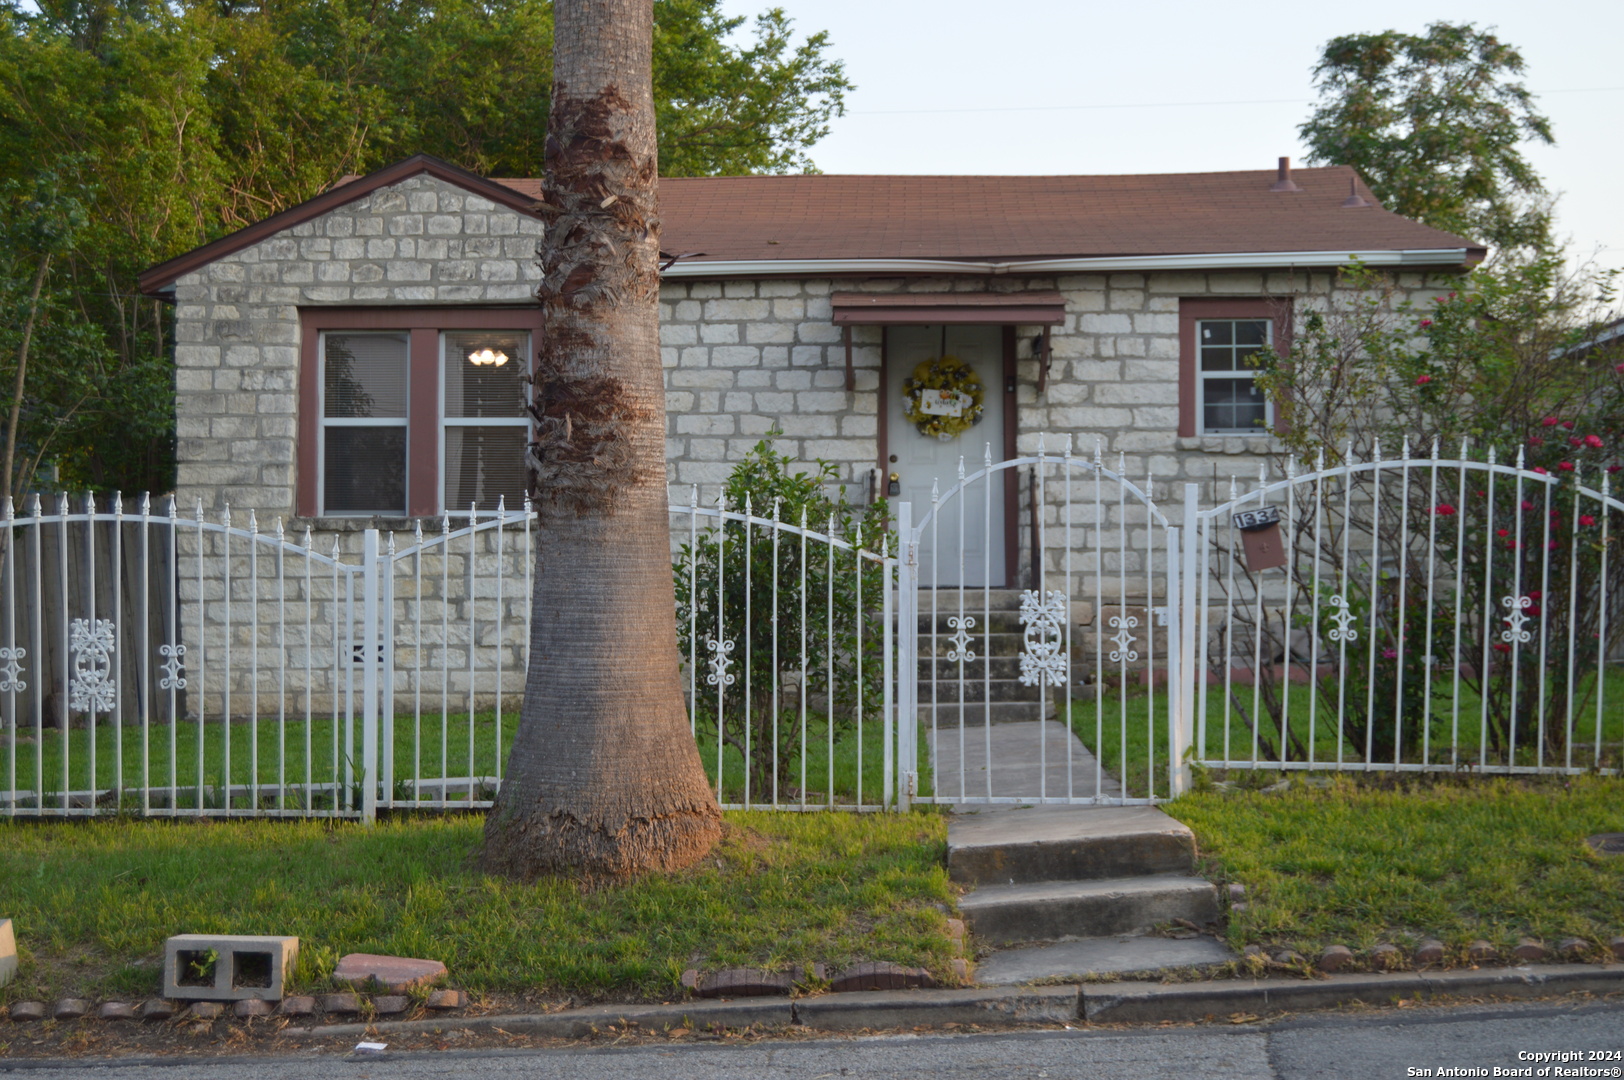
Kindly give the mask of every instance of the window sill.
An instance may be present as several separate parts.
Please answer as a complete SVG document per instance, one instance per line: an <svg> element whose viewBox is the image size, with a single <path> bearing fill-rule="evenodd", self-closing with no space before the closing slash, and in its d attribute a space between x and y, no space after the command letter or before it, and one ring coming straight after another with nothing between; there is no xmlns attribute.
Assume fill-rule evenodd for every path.
<svg viewBox="0 0 1624 1080"><path fill-rule="evenodd" d="M297 517L289 519L285 529L290 535L308 528L317 533L358 533L370 529L377 529L384 532L412 532L420 523L426 533L441 530L444 514L412 517L404 516L335 516ZM453 531L465 527L468 521L467 511L450 514ZM483 521L495 518L495 511L481 511L478 518ZM511 516L515 513L511 510L507 512Z"/></svg>
<svg viewBox="0 0 1624 1080"><path fill-rule="evenodd" d="M1182 451L1198 451L1207 453L1235 455L1246 454L1267 454L1277 452L1281 449L1280 439L1273 434L1261 435L1235 433L1231 434L1207 434L1191 437L1177 436L1176 447Z"/></svg>

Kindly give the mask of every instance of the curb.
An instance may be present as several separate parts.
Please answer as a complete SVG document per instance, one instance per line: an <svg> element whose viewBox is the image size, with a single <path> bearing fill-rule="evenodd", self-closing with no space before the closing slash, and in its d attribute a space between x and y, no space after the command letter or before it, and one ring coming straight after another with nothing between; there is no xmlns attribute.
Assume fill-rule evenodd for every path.
<svg viewBox="0 0 1624 1080"><path fill-rule="evenodd" d="M1326 1009L1349 1004L1387 1004L1401 1000L1480 996L1537 997L1579 992L1624 994L1624 966L1532 965L1506 969L1337 975L1315 980L1288 979L1226 980L1198 983L1123 982L1011 988L871 991L790 998L764 998L665 1005L594 1006L548 1014L486 1016L284 1028L281 1038L321 1038L466 1029L569 1039L587 1038L612 1026L661 1030L799 1026L831 1032L973 1023L986 1026L1079 1021L1106 1023L1187 1022L1234 1014Z"/></svg>

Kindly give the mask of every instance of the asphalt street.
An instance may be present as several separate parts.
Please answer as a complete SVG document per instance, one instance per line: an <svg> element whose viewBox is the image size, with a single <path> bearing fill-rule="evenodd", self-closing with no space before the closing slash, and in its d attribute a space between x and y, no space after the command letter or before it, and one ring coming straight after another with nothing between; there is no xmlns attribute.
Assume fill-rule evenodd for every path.
<svg viewBox="0 0 1624 1080"><path fill-rule="evenodd" d="M1624 1077L1624 1003L1576 1006L1533 1003L1513 1006L1475 1006L1303 1016L1266 1024L782 1040L732 1045L696 1045L486 1052L451 1052L371 1056L295 1053L275 1058L222 1058L148 1062L62 1063L0 1061L0 1073L54 1080L255 1080L262 1077L349 1080L618 1080L647 1077L663 1080L925 1080L1009 1078L1048 1080L1232 1080L1377 1080L1416 1076Z"/></svg>

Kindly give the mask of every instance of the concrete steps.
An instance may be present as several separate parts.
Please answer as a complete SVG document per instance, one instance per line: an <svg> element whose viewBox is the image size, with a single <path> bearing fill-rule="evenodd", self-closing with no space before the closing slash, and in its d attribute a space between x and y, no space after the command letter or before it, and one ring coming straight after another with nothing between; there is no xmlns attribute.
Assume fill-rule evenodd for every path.
<svg viewBox="0 0 1624 1080"><path fill-rule="evenodd" d="M1191 830L1155 807L1020 806L957 813L949 824L949 873L954 881L974 886L958 903L977 944L998 949L979 966L978 980L991 984L1136 972L1224 962L1233 956L1221 942L1205 935L1179 939L1144 935L1157 927L1181 920L1202 928L1215 923L1219 915L1217 889L1195 874L1195 843Z"/></svg>
<svg viewBox="0 0 1624 1080"><path fill-rule="evenodd" d="M1084 881L1049 881L997 886L982 886L961 900L960 907L979 940L990 945L1076 937L1081 929L1091 936L1143 933L1180 917L1202 926L1217 919L1216 893L1211 882L1192 876L1161 875Z"/></svg>

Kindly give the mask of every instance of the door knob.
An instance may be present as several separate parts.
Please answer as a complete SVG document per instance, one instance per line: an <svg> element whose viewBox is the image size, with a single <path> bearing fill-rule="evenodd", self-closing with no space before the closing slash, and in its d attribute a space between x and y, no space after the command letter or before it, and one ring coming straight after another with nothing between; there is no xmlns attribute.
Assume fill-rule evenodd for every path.
<svg viewBox="0 0 1624 1080"><path fill-rule="evenodd" d="M900 496L901 492L900 483L900 475L895 472L889 473L887 488L887 497L893 497Z"/></svg>

